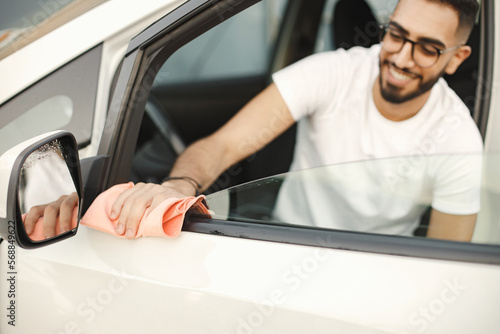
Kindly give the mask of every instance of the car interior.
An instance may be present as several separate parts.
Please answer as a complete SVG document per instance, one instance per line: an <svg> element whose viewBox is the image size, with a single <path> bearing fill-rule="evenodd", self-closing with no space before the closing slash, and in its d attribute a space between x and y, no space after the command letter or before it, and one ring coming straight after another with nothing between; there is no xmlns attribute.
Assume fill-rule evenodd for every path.
<svg viewBox="0 0 500 334"><path fill-rule="evenodd" d="M217 130L246 103L269 84L273 72L313 53L355 46L368 47L378 42L378 29L383 20L387 20L392 8L387 8L387 2L358 0L343 0L303 1L267 0L260 4L264 10L281 6L281 10L275 11L275 17L265 17L277 27L269 36L269 47L264 70L238 74L183 81L182 72L177 80L156 80L147 103L136 147L130 178L134 182L159 182L167 176L176 158L189 144ZM256 179L287 172L292 160L295 137L294 126L277 139L253 156L230 168L207 190L206 194ZM473 49L472 55L459 69L455 75L445 77L448 83L462 99L473 113L478 75L480 40L479 25L476 25L468 43ZM203 65L204 57L209 57L218 39L229 30L234 29L232 22L236 20L251 20L253 16L245 18L247 10L219 25L216 37L212 37L205 45L211 45L212 49L192 47L186 56L168 59L159 74L169 74L179 68L200 69ZM231 61L237 62L239 57L235 49L228 47L223 50ZM206 37L202 35L189 44L197 43ZM192 61L187 65L180 63L190 57ZM269 198L263 198L263 202L269 203ZM248 38L243 33L241 38ZM183 53L183 47L178 52Z"/></svg>

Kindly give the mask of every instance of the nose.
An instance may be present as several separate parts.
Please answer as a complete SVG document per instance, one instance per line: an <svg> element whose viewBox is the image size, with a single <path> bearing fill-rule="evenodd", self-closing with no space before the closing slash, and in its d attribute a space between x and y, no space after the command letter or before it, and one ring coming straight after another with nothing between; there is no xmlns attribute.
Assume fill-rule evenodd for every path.
<svg viewBox="0 0 500 334"><path fill-rule="evenodd" d="M402 48L398 53L394 54L394 63L397 67L401 69L406 68L411 68L415 66L415 63L413 59L412 53L413 49L413 45L410 41L406 41Z"/></svg>

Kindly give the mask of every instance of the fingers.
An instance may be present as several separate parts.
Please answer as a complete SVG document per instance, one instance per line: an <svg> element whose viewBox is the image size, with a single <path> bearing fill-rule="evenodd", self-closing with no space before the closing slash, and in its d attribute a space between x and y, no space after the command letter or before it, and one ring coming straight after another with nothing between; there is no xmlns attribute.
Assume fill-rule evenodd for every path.
<svg viewBox="0 0 500 334"><path fill-rule="evenodd" d="M146 210L152 203L155 194L158 192L157 185L151 184L138 183L133 187L123 192L117 199L112 209L112 216L118 214L119 216L115 232L119 235L125 235L129 240L136 236L140 221Z"/></svg>
<svg viewBox="0 0 500 334"><path fill-rule="evenodd" d="M56 236L56 228L57 218L59 214L59 207L62 200L60 199L47 205L45 208L43 216L44 216L43 223L43 236L47 239Z"/></svg>
<svg viewBox="0 0 500 334"><path fill-rule="evenodd" d="M74 193L68 196L62 196L57 200L49 204L36 206L30 209L25 218L24 222L25 230L28 235L32 235L35 230L35 226L39 219L43 217L43 236L45 239L50 238L68 231L72 228L73 213L74 209L78 204L78 195ZM59 221L59 227L57 226Z"/></svg>
<svg viewBox="0 0 500 334"><path fill-rule="evenodd" d="M142 189L144 184L143 183L139 183L133 186L133 187L126 190L121 193L116 200L111 209L110 217L112 220L116 220L121 214L125 201L136 192L141 190Z"/></svg>
<svg viewBox="0 0 500 334"><path fill-rule="evenodd" d="M64 196L61 205L60 203L59 222L59 233L63 233L69 231L72 227L73 213L74 209L78 204L78 196L75 192L68 196Z"/></svg>
<svg viewBox="0 0 500 334"><path fill-rule="evenodd" d="M42 205L38 206L35 206L31 208L25 217L24 224L26 233L29 235L33 234L35 226L35 225L41 216L42 217L44 212L45 206L46 205Z"/></svg>
<svg viewBox="0 0 500 334"><path fill-rule="evenodd" d="M112 208L110 219L114 220L118 219L115 231L118 235L124 235L129 239L135 238L142 218L147 209L154 210L164 199L171 197L177 197L178 193L167 187L156 184L149 184L139 183L120 194Z"/></svg>

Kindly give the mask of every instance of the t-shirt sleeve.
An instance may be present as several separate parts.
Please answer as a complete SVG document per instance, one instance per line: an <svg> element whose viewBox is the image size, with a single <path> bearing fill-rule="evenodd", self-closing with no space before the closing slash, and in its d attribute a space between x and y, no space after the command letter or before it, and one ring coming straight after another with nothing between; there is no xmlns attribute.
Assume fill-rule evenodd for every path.
<svg viewBox="0 0 500 334"><path fill-rule="evenodd" d="M279 91L286 103L292 115L296 121L319 110L326 103L331 102L334 97L338 97L341 86L341 78L345 76L345 69L350 67L348 63L349 59L344 49L333 52L327 52L313 55L299 61L273 74L273 80Z"/></svg>
<svg viewBox="0 0 500 334"><path fill-rule="evenodd" d="M436 160L433 178L433 196L432 207L444 213L460 215L477 214L480 209L480 200L483 144L481 136L476 125L470 116L469 111L456 95L450 96L445 101L441 108L446 111L439 128L443 134L436 140L439 144L436 154L440 155Z"/></svg>
<svg viewBox="0 0 500 334"><path fill-rule="evenodd" d="M438 158L436 162L433 189L433 194L432 207L437 210L449 214L462 215L475 214L479 212L480 208L480 191L482 160L482 155L479 153L471 155L461 155L442 157Z"/></svg>

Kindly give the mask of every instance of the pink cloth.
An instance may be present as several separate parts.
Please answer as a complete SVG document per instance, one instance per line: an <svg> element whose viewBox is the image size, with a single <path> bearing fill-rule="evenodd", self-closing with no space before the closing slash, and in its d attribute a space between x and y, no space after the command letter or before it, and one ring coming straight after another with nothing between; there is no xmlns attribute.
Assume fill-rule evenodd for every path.
<svg viewBox="0 0 500 334"><path fill-rule="evenodd" d="M147 209L144 215L141 219L139 227L135 238L146 236L168 237L172 238L178 236L181 230L186 212L191 209L208 214L208 209L203 205L202 201L205 197L201 195L197 197L173 198L166 199L153 210ZM126 237L123 235L117 235L115 231L117 220L114 221L109 218L111 212L111 208L115 201L122 192L134 186L131 181L131 183L115 185L98 196L91 205L84 216L81 221L82 224L120 237Z"/></svg>
<svg viewBox="0 0 500 334"><path fill-rule="evenodd" d="M197 197L173 198L166 199L153 210L148 208L140 221L139 227L135 238L146 236L150 236L174 238L179 235L182 227L186 212L190 209L195 210L201 213L209 214L208 210L202 202L205 197L203 194ZM122 192L134 186L132 182L116 185L105 191L98 196L91 205L81 220L82 224L104 232L109 233L125 239L125 235L118 235L115 231L117 220L110 220L111 208L115 201ZM43 228L43 218L40 218L35 227L35 232L29 237L34 240L43 240L42 236Z"/></svg>

